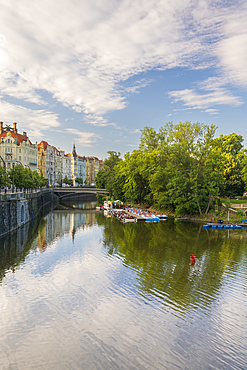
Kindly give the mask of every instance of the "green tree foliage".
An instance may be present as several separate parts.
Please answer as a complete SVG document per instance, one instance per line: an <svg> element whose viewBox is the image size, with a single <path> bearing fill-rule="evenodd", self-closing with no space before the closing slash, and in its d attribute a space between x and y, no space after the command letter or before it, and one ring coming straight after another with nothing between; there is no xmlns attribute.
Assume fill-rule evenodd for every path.
<svg viewBox="0 0 247 370"><path fill-rule="evenodd" d="M242 164L243 168L242 172L243 176L243 180L245 185L245 191L247 191L247 151L246 149L242 149L241 154Z"/></svg>
<svg viewBox="0 0 247 370"><path fill-rule="evenodd" d="M242 195L244 191L245 185L245 173L244 165L246 158L246 150L243 149L243 137L234 133L227 135L220 135L220 137L214 140L215 146L217 146L221 151L222 156L224 157L223 161L224 165L224 178L222 183L220 187L220 191L221 195L226 196L233 196Z"/></svg>
<svg viewBox="0 0 247 370"><path fill-rule="evenodd" d="M33 171L29 168L24 168L21 164L17 164L14 166L14 170L13 169L13 167L9 172L9 180L10 178L12 184L13 180L13 171L14 171L14 179L14 183L15 187L20 188L31 189L46 186L47 184L47 179L45 179L43 175L44 174L40 175L35 171Z"/></svg>
<svg viewBox="0 0 247 370"><path fill-rule="evenodd" d="M156 133L152 128L146 127L142 130L139 149L130 154L126 155L124 161L117 166L117 171L114 176L122 179L123 185L124 200L127 201L145 203L153 203L159 208L171 208L178 214L197 212L201 214L207 213L213 200L218 194L223 172L221 153L214 145L213 139L215 134L216 126L208 126L197 122L192 124L190 122L180 123L176 125L169 122Z"/></svg>
<svg viewBox="0 0 247 370"><path fill-rule="evenodd" d="M122 192L120 187L119 186L117 177L115 177L116 166L121 160L120 156L120 152L110 151L108 151L108 157L104 162L103 169L99 170L95 179L95 184L97 188L106 188L109 192L109 196L118 199L116 198L121 198Z"/></svg>
<svg viewBox="0 0 247 370"><path fill-rule="evenodd" d="M82 184L83 184L83 179L81 177L77 177L75 181L77 182L75 183Z"/></svg>
<svg viewBox="0 0 247 370"><path fill-rule="evenodd" d="M11 181L9 177L5 168L5 167L0 166L0 185L1 187L8 186L11 184Z"/></svg>
<svg viewBox="0 0 247 370"><path fill-rule="evenodd" d="M68 178L66 175L62 182L65 184L70 185L68 186L73 186L73 180L72 179L68 179Z"/></svg>
<svg viewBox="0 0 247 370"><path fill-rule="evenodd" d="M124 155L124 160L120 160L119 153L109 151L109 158L105 162L103 169L99 171L96 181L97 187L107 188L111 195L125 202L151 204L160 209L169 209L178 214L192 213L207 214L218 195L232 191L231 195L237 194L239 195L243 192L244 184L247 180L247 153L242 144L243 140L242 136L234 134L222 136L215 140L215 134L217 127L213 125L209 126L204 124L187 122L176 124L169 122L157 131L150 127L145 127L141 132L140 144L138 149Z"/></svg>

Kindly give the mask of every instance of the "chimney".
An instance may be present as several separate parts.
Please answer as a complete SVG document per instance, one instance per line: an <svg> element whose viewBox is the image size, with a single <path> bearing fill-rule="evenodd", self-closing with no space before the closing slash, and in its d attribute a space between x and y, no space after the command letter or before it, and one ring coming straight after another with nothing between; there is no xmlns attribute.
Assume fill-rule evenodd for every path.
<svg viewBox="0 0 247 370"><path fill-rule="evenodd" d="M15 121L13 124L13 128L14 134L17 134L17 124Z"/></svg>
<svg viewBox="0 0 247 370"><path fill-rule="evenodd" d="M0 121L0 134L4 133L3 132L3 123L4 122Z"/></svg>

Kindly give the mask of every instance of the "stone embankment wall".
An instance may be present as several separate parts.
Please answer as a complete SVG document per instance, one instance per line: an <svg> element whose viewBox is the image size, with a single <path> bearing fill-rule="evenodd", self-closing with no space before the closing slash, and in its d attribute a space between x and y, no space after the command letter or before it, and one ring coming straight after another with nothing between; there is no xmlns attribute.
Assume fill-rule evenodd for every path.
<svg viewBox="0 0 247 370"><path fill-rule="evenodd" d="M46 191L41 191L31 195L32 197L25 198L25 194L22 194L17 197L4 200L0 200L0 236L2 236L17 229L17 228L21 227L27 223L31 220L35 219L42 211L45 206L51 203L54 199L54 195L52 190L47 189Z"/></svg>

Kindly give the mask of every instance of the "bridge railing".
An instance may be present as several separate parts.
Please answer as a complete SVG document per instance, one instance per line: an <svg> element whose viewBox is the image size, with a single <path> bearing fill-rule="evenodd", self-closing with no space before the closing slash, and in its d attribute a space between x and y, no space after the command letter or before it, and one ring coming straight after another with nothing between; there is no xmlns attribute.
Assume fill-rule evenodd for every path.
<svg viewBox="0 0 247 370"><path fill-rule="evenodd" d="M47 188L39 188L35 189L16 189L16 192L12 192L12 189L9 189L5 191L2 190L0 194L0 200L20 199L27 199L34 198L43 193L47 192L51 192L51 189Z"/></svg>

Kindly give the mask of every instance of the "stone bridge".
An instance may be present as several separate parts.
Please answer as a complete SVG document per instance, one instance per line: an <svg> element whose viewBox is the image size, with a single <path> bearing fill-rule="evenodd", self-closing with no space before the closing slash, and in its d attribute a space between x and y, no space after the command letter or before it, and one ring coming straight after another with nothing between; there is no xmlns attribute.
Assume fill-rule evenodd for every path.
<svg viewBox="0 0 247 370"><path fill-rule="evenodd" d="M94 194L95 195L99 194L107 196L108 195L108 191L105 189L101 189L90 187L67 187L65 188L59 187L55 188L53 188L53 190L54 194L58 196L59 199L72 195L90 195Z"/></svg>

